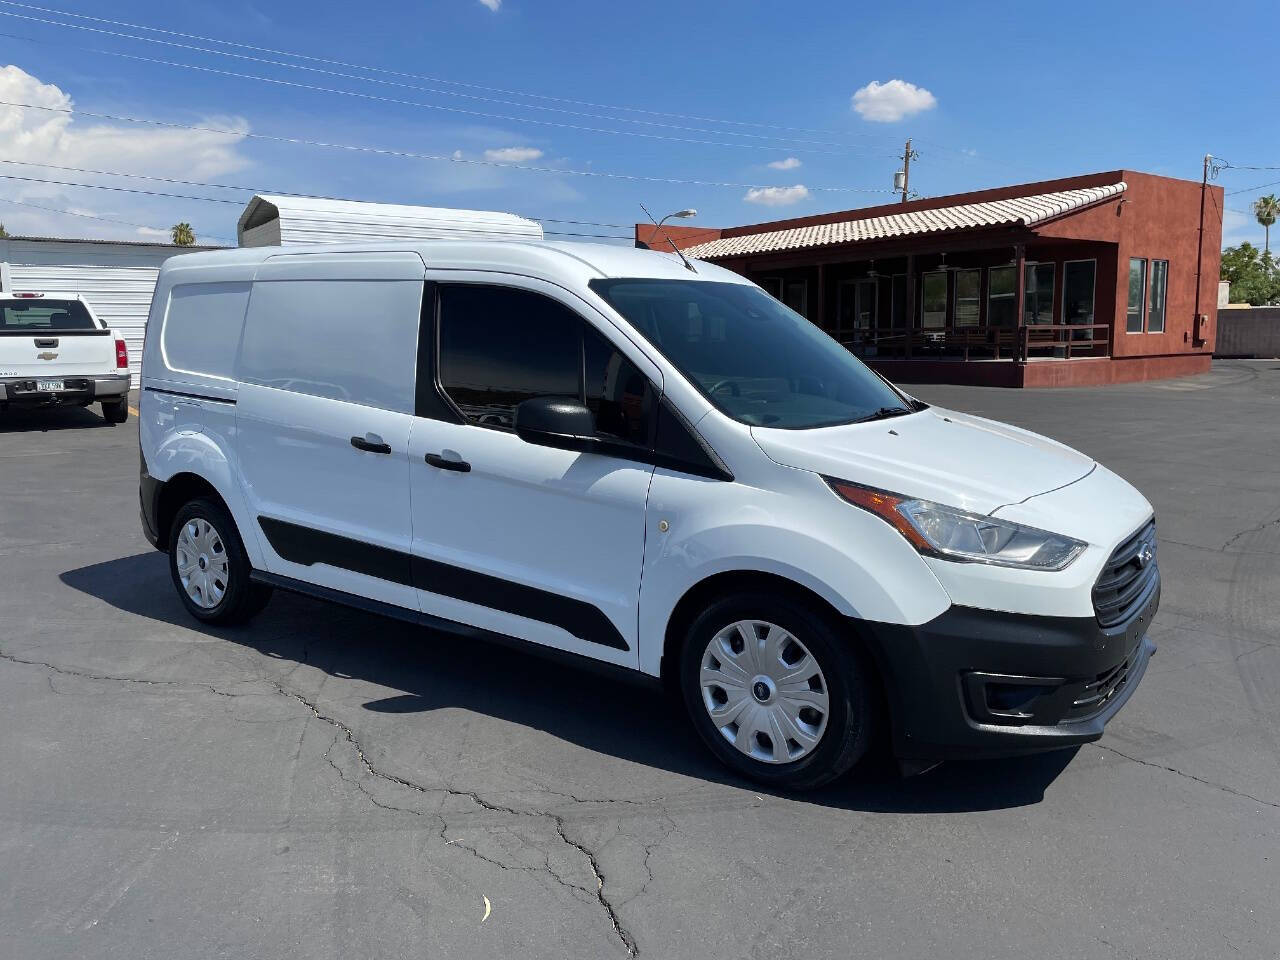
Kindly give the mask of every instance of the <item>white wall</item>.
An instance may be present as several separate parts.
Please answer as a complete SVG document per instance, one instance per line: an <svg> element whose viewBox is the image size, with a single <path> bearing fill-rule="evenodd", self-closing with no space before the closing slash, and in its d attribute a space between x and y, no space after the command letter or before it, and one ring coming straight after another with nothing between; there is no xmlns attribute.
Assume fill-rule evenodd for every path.
<svg viewBox="0 0 1280 960"><path fill-rule="evenodd" d="M0 260L9 264L6 279L13 289L65 294L78 293L88 300L96 314L113 329L124 336L128 346L132 373L139 374L145 325L159 267L168 258L179 253L173 246L89 241L35 240L10 238L0 240Z"/></svg>

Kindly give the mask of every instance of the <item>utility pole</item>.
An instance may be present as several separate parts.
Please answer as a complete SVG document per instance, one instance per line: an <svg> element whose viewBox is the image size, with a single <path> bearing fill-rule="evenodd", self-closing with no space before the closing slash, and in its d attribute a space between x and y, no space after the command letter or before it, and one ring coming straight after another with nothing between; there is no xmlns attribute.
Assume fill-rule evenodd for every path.
<svg viewBox="0 0 1280 960"><path fill-rule="evenodd" d="M1210 166L1213 159L1210 154L1205 154L1203 164L1202 183L1197 250L1195 298L1194 311L1192 321L1192 346L1198 345L1199 337L1198 319L1200 314L1202 277L1205 202Z"/></svg>
<svg viewBox="0 0 1280 960"><path fill-rule="evenodd" d="M919 156L912 150L910 137L905 142L904 153L901 158L903 166L899 176L895 177L895 187L899 187L901 191L901 203L908 203L909 189L909 172L911 160Z"/></svg>

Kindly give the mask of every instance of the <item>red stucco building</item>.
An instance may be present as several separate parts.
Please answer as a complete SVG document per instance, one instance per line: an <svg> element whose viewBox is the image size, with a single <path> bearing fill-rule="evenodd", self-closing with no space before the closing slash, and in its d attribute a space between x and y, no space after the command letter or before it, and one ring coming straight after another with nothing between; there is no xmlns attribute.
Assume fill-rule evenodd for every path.
<svg viewBox="0 0 1280 960"><path fill-rule="evenodd" d="M1208 371L1214 346L1223 195L1222 187L1122 170L724 229L667 226L663 230L688 255L720 264L752 279L827 331L891 379L1015 386L1070 386L1181 376ZM670 243L649 224L635 225L636 246L670 250Z"/></svg>

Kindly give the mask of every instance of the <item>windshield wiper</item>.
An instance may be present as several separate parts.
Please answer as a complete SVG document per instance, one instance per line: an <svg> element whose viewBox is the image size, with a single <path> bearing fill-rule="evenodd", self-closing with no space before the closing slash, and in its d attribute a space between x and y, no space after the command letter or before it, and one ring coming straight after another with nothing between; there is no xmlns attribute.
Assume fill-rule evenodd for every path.
<svg viewBox="0 0 1280 960"><path fill-rule="evenodd" d="M873 413L853 421L855 423L868 422L906 415L915 412L907 407L882 407Z"/></svg>

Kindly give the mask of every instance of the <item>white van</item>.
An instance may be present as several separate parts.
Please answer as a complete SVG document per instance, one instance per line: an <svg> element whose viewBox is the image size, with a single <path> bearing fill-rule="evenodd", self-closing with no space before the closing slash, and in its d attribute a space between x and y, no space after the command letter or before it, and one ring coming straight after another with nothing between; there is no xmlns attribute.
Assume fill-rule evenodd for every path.
<svg viewBox="0 0 1280 960"><path fill-rule="evenodd" d="M1087 456L1029 432L920 403L880 378L818 329L733 272L659 253L576 243L446 240L373 246L245 249L183 255L161 269L146 334L140 407L142 520L149 540L168 553L177 593L194 618L214 624L246 620L277 587L424 624L472 640L514 643L678 688L701 738L732 769L778 786L812 787L846 772L882 733L908 767L955 755L1009 755L1094 741L1137 686L1154 648L1145 635L1160 597L1152 506L1139 492ZM592 682L586 674L566 671L565 686Z"/></svg>

